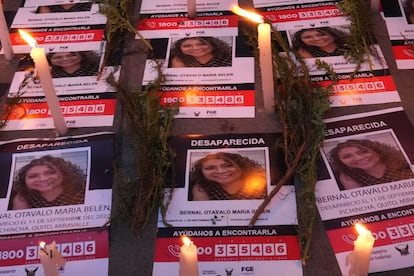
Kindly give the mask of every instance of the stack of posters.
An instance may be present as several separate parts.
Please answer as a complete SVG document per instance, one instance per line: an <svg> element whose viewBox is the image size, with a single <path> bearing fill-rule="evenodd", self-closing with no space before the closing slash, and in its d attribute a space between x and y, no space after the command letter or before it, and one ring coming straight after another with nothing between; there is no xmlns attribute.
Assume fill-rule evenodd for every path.
<svg viewBox="0 0 414 276"><path fill-rule="evenodd" d="M13 97L17 96L21 98L4 130L16 130L49 129L54 127L53 123L33 61L30 56L31 47L21 37L17 30L27 31L37 42L39 48L44 48L51 70L53 81L61 106L68 127L85 127L112 126L115 109L116 97L114 88L107 83L106 78L111 74L115 74L115 80L119 75L119 68L116 63L102 67L105 45L104 35L107 18L99 12L99 5L88 1L81 1L77 3L57 1L37 1L25 0L23 6L17 10L11 26L11 39L14 50L19 54L20 62L11 84L8 96Z"/></svg>
<svg viewBox="0 0 414 276"><path fill-rule="evenodd" d="M343 275L347 275L351 268L350 254L353 250L357 234L354 224L359 222L372 232L375 241L369 266L369 272L387 271L412 266L411 251L414 246L414 180L413 165L414 157L413 136L414 130L407 116L401 108L395 108L378 111L352 115L326 120L327 128L325 135L326 139L321 150L324 166L320 169L321 175L316 187L317 204L322 220Z"/></svg>
<svg viewBox="0 0 414 276"><path fill-rule="evenodd" d="M413 46L414 40L414 17L413 0L381 0L382 10L382 14L390 38L395 59L398 69L414 69L414 50Z"/></svg>
<svg viewBox="0 0 414 276"><path fill-rule="evenodd" d="M276 141L281 135L276 133L252 134L206 135L193 135L173 137L172 144L176 152L176 182L173 190L167 192L167 197L172 194L165 220L174 227L165 227L160 214L156 243L153 275L162 276L177 275L179 268L179 257L182 236L188 236L198 248L198 257L199 275L250 275L271 276L277 271L278 275L302 275L302 270L297 232L295 191L292 185L283 186L279 192L266 207L254 226L247 226L265 196L269 194L283 174L284 168L281 154L275 146ZM248 191L247 187L256 188ZM237 183L243 183L241 187Z"/></svg>
<svg viewBox="0 0 414 276"><path fill-rule="evenodd" d="M308 66L312 80L324 86L331 84L331 76L327 75L325 71L317 68L315 61L319 59L327 63L336 73L339 81L333 86L333 92L330 98L332 107L393 102L399 102L400 98L381 51L378 45L371 45L373 52L378 53L365 58L372 60L364 63L358 72L353 76L357 64L345 59L343 55L343 47L349 35L349 28L350 20L342 14L337 6L340 1L299 1L295 0L285 1L254 0L255 9L272 23L273 27L282 33L291 46L301 54Z"/></svg>
<svg viewBox="0 0 414 276"><path fill-rule="evenodd" d="M107 275L108 271L109 249L108 230L105 226L110 219L112 187L112 155L113 133L98 133L88 135L51 139L22 139L0 142L0 169L2 177L0 181L0 274L9 276L16 275L34 275L35 270L41 275L45 275L39 259L39 244L42 240L48 244L56 241L58 251L67 262L62 272L68 275Z"/></svg>
<svg viewBox="0 0 414 276"><path fill-rule="evenodd" d="M196 1L197 16L193 19L188 18L187 11L187 1L149 0L143 0L137 30L144 38L150 40L156 57L147 60L143 81L144 87L159 77L157 66L161 66L162 73L165 78L160 92L162 105L180 105L176 118L251 118L255 116L254 81L254 64L253 53L244 43L248 40L239 33L238 16L230 11L231 7L238 2L233 0L219 1L208 0L202 2Z"/></svg>

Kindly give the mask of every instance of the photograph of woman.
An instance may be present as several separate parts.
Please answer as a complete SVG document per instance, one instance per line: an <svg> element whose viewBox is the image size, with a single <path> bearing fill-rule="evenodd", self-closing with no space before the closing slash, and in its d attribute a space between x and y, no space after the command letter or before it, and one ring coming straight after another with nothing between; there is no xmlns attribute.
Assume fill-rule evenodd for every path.
<svg viewBox="0 0 414 276"><path fill-rule="evenodd" d="M190 173L190 199L195 201L208 200L230 200L253 199L261 199L265 197L267 192L266 170L257 162L241 155L236 153L222 152L208 154L194 163Z"/></svg>
<svg viewBox="0 0 414 276"><path fill-rule="evenodd" d="M93 51L82 51L78 52L58 52L50 53L46 56L51 66L51 73L53 78L68 77L91 76L95 76L98 74L99 66L99 56Z"/></svg>
<svg viewBox="0 0 414 276"><path fill-rule="evenodd" d="M339 56L344 54L346 49L346 43L349 36L346 32L335 28L327 27L318 27L320 28L303 29L298 31L293 35L292 40L292 44L294 49L304 58L313 58L322 57Z"/></svg>
<svg viewBox="0 0 414 276"><path fill-rule="evenodd" d="M178 40L174 43L171 50L169 66L173 68L188 67L228 67L232 65L232 47L225 41L215 37L187 37Z"/></svg>
<svg viewBox="0 0 414 276"><path fill-rule="evenodd" d="M366 186L391 182L406 179L413 178L414 175L402 152L387 144L366 139L356 140L358 139L351 139L338 144L329 152L330 163L341 189L349 189L358 188Z"/></svg>
<svg viewBox="0 0 414 276"><path fill-rule="evenodd" d="M70 3L57 5L39 6L37 10L37 13L50 13L71 12L75 12L90 11L92 6L91 2L87 3Z"/></svg>
<svg viewBox="0 0 414 276"><path fill-rule="evenodd" d="M9 209L15 210L33 208L39 208L55 206L82 204L84 203L86 180L86 174L76 165L59 157L54 157L49 155L45 155L37 159L34 159L19 169L14 178L13 187Z"/></svg>

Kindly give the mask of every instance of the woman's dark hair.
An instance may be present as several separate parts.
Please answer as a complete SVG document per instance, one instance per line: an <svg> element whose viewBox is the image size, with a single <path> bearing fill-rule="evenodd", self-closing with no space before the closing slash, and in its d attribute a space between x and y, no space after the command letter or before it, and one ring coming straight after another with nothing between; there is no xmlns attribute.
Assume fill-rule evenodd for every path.
<svg viewBox="0 0 414 276"><path fill-rule="evenodd" d="M76 53L80 55L81 59L81 67L89 67L99 64L99 56L93 51L83 51L75 52L77 51L72 51L68 53ZM51 60L51 58L56 54L61 52L54 52L52 53L48 53L47 55L47 59L50 65L51 63L52 67L56 65L52 65Z"/></svg>
<svg viewBox="0 0 414 276"><path fill-rule="evenodd" d="M366 148L371 150L378 154L381 162L382 162L389 168L393 169L400 168L407 163L404 157L401 152L389 145L378 142L365 139L359 140L355 139L351 139L338 144L335 148L331 150L329 154L332 167L335 172L340 172L347 168L340 160L339 156L339 152L343 149L349 147Z"/></svg>
<svg viewBox="0 0 414 276"><path fill-rule="evenodd" d="M410 15L414 14L414 10L413 5L414 0L407 0L404 2L404 6L403 6L407 21L409 22L407 23L413 24L414 22L411 22Z"/></svg>
<svg viewBox="0 0 414 276"><path fill-rule="evenodd" d="M27 188L25 180L28 170L35 166L39 166L43 165L47 166L52 169L56 169L60 171L62 175L63 180L62 185L64 189L77 190L84 189L86 184L86 176L81 168L68 161L64 160L63 158L47 155L37 159L34 159L29 163L24 166L20 169L15 177L13 189L15 194L20 194L25 198L31 191Z"/></svg>
<svg viewBox="0 0 414 276"><path fill-rule="evenodd" d="M328 34L334 37L334 41L338 48L341 49L346 47L346 45L349 35L345 32L335 28L327 27L321 27L317 28L312 28L302 29L294 34L292 41L293 48L296 50L302 49L310 53L314 52L314 51L319 49L318 47L314 46L310 46L306 44L302 41L302 34L308 31L316 31L322 34Z"/></svg>
<svg viewBox="0 0 414 276"><path fill-rule="evenodd" d="M171 50L171 58L176 57L183 61L187 66L191 67L191 64L195 64L195 58L189 55L185 55L181 50L181 45L186 41L191 39L200 41L211 45L213 50L212 49L213 58L218 59L227 59L231 57L232 49L226 42L222 40L215 37L185 37L175 42Z"/></svg>

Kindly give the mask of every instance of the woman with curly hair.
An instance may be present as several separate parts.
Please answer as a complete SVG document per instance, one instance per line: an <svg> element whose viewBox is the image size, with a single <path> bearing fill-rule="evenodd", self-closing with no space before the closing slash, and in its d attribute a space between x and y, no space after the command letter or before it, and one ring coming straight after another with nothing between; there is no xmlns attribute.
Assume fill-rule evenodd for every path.
<svg viewBox="0 0 414 276"><path fill-rule="evenodd" d="M50 53L46 56L48 60L51 65L51 73L53 78L68 77L91 76L95 76L98 74L99 64L99 57L95 52L91 51L82 51L78 52L60 52Z"/></svg>
<svg viewBox="0 0 414 276"><path fill-rule="evenodd" d="M232 65L232 49L227 43L220 39L213 37L189 37L187 38L183 38L175 42L171 50L170 67L176 68L183 67L228 67Z"/></svg>
<svg viewBox="0 0 414 276"><path fill-rule="evenodd" d="M47 155L38 159L34 159L19 170L15 178L14 183L12 197L12 205L10 209L16 210L20 209L37 208L56 206L80 204L84 203L84 199L86 180L86 176L80 168L68 161L66 161L62 158Z"/></svg>
<svg viewBox="0 0 414 276"><path fill-rule="evenodd" d="M364 139L360 140L351 139L337 145L330 153L330 159L333 170L343 189L349 189L378 184L413 178L414 175L409 165L400 151L396 150L392 146L378 142Z"/></svg>
<svg viewBox="0 0 414 276"><path fill-rule="evenodd" d="M190 177L190 183L192 200L222 200L259 199L263 198L267 195L266 182L266 176L265 169L261 167L258 163L246 157L234 153L222 152L210 154L197 161L193 166Z"/></svg>
<svg viewBox="0 0 414 276"><path fill-rule="evenodd" d="M310 58L323 57L336 56L343 55L345 51L346 47L346 43L349 36L347 33L337 29L329 27L318 27L320 28L303 29L295 33L292 40L293 48L304 58Z"/></svg>

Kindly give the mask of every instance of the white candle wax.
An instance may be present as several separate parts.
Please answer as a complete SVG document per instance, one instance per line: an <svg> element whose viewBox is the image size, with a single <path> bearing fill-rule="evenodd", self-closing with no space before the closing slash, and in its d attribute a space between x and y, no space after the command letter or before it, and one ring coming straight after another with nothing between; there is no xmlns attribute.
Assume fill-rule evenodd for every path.
<svg viewBox="0 0 414 276"><path fill-rule="evenodd" d="M196 0L187 0L187 11L188 17L192 19L196 17Z"/></svg>
<svg viewBox="0 0 414 276"><path fill-rule="evenodd" d="M30 54L35 64L42 88L45 94L46 100L55 125L57 131L59 135L63 135L67 133L68 129L61 109L59 103L58 98L55 91L49 66L44 49L31 45L32 47ZM25 36L23 38L31 41L27 41L30 45L34 39L24 32L19 30L20 34Z"/></svg>
<svg viewBox="0 0 414 276"><path fill-rule="evenodd" d="M9 32L8 28L4 14L2 0L0 0L0 38L2 50L5 56L6 61L7 60L12 60L14 56L13 49L10 40Z"/></svg>
<svg viewBox="0 0 414 276"><path fill-rule="evenodd" d="M272 50L271 43L271 26L266 23L260 23L258 26L258 37L259 59L259 64L260 66L262 90L264 103L264 107L265 111L270 112L274 112L274 91L273 68Z"/></svg>
<svg viewBox="0 0 414 276"><path fill-rule="evenodd" d="M359 235L358 234L357 240L354 241L354 250L349 257L348 260L351 266L349 276L364 276L368 275L369 266L371 254L373 246L375 240L370 230L365 229L361 224L356 224L357 231Z"/></svg>
<svg viewBox="0 0 414 276"><path fill-rule="evenodd" d="M56 264L50 256L51 256L51 251L44 242L42 242L38 250L40 260L44 271L44 275L47 276L57 276L59 275Z"/></svg>
<svg viewBox="0 0 414 276"><path fill-rule="evenodd" d="M183 240L184 244L182 245L180 249L179 260L179 275L182 276L197 276L199 275L198 268L198 263L197 248L193 243L193 242L186 237L184 237Z"/></svg>

